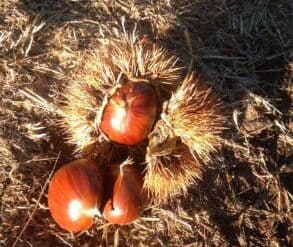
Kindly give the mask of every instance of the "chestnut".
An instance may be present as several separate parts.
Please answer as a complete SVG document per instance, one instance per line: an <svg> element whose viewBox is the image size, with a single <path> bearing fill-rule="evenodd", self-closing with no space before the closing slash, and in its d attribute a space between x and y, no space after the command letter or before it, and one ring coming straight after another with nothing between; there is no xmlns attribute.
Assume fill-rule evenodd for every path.
<svg viewBox="0 0 293 247"><path fill-rule="evenodd" d="M61 167L53 176L49 184L48 197L48 204L52 216L58 225L62 228L69 231L75 232L87 230L93 223L93 219L101 205L103 192L103 178L101 170L94 161L87 159L78 159Z"/></svg>
<svg viewBox="0 0 293 247"><path fill-rule="evenodd" d="M112 141L120 144L131 145L136 145L143 141L148 135L152 129L157 116L157 98L155 88L150 84L139 82L132 83L125 83L117 87L115 91L108 99L102 112L99 127L102 133Z"/></svg>
<svg viewBox="0 0 293 247"><path fill-rule="evenodd" d="M114 176L114 185L109 197L106 201L103 211L103 217L111 223L121 225L126 225L131 223L139 217L142 212L143 208L144 201L143 190L143 180L142 175L136 166L126 161L120 165L112 165L111 170L112 176Z"/></svg>

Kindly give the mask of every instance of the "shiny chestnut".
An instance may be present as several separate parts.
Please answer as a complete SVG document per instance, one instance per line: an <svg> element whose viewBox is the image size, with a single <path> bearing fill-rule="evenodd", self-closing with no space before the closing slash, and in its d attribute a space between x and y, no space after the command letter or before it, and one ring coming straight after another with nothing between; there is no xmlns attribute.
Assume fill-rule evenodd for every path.
<svg viewBox="0 0 293 247"><path fill-rule="evenodd" d="M53 176L49 184L48 201L49 208L52 216L58 225L62 228L69 231L75 232L87 230L93 223L94 215L97 213L102 201L103 189L103 179L101 170L94 161L86 159L78 159L61 167Z"/></svg>
<svg viewBox="0 0 293 247"><path fill-rule="evenodd" d="M121 166L114 165L111 172L114 177L114 185L109 197L106 201L105 206L103 210L103 217L111 223L121 225L126 225L131 223L139 217L142 212L143 208L144 201L143 188L143 179L141 174L139 170L133 165Z"/></svg>
<svg viewBox="0 0 293 247"><path fill-rule="evenodd" d="M107 136L110 140L120 144L131 145L136 145L143 141L151 131L157 116L157 98L155 90L151 84L137 82L135 83L126 83L116 88L113 93L108 99L102 112L99 127L103 134Z"/></svg>

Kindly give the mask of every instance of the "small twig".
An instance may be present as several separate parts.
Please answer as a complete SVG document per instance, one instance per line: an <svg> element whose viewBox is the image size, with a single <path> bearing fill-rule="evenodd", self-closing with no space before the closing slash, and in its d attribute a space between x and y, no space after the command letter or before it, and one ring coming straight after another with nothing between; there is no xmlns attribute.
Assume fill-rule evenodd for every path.
<svg viewBox="0 0 293 247"><path fill-rule="evenodd" d="M133 224L138 227L139 227L144 230L149 232L154 233L155 232L154 229L150 228L147 227L143 225L136 222L133 223Z"/></svg>
<svg viewBox="0 0 293 247"><path fill-rule="evenodd" d="M267 61L275 59L290 53L293 51L293 49L289 49L291 50L288 50L284 52L279 53L272 55L269 56L265 58L266 61L267 59Z"/></svg>
<svg viewBox="0 0 293 247"><path fill-rule="evenodd" d="M119 228L117 229L116 230L114 234L114 241L113 245L114 247L118 247L119 245L119 238L120 240L119 233Z"/></svg>
<svg viewBox="0 0 293 247"><path fill-rule="evenodd" d="M25 90L19 90L19 93L26 97L36 104L35 106L47 111L51 113L60 114L58 115L63 116L65 115L63 111L58 108L54 105L43 98L42 97L31 90L27 88L23 89Z"/></svg>
<svg viewBox="0 0 293 247"><path fill-rule="evenodd" d="M191 57L192 57L194 53L193 51L192 44L189 32L187 27L185 26L182 27L182 28L185 38L189 51Z"/></svg>
<svg viewBox="0 0 293 247"><path fill-rule="evenodd" d="M52 176L56 167L58 161L60 157L61 152L60 151L57 157L54 165L44 185L42 189L35 205L32 212L29 216L24 226L19 234L16 239L12 246L13 247L15 247L23 234L27 228L33 218L34 215L40 203L40 201L50 180L50 179Z"/></svg>
<svg viewBox="0 0 293 247"><path fill-rule="evenodd" d="M68 242L62 237L56 233L55 232L51 233L54 235L59 239L66 245L70 247L73 247L73 245Z"/></svg>
<svg viewBox="0 0 293 247"><path fill-rule="evenodd" d="M192 231L192 226L183 220L178 218L175 214L170 211L161 209L159 210L163 215L167 216L175 221L179 223L189 230Z"/></svg>
<svg viewBox="0 0 293 247"><path fill-rule="evenodd" d="M120 173L122 177L124 174L123 170L125 166L129 165L133 165L133 161L132 158L128 157L120 166Z"/></svg>
<svg viewBox="0 0 293 247"><path fill-rule="evenodd" d="M243 146L232 141L228 140L224 139L226 140L223 140L223 144L227 146L228 147L232 147L233 149L237 149L247 152L247 148L246 148Z"/></svg>
<svg viewBox="0 0 293 247"><path fill-rule="evenodd" d="M279 28L276 23L272 14L271 11L268 11L268 13L271 19L272 23L273 24L278 35L280 40L282 43L283 47L285 47L285 44L284 39Z"/></svg>
<svg viewBox="0 0 293 247"><path fill-rule="evenodd" d="M229 60L227 61L234 60L247 60L247 58L245 57L238 57L240 56L236 57L237 56L232 57L228 56L214 55L204 55L206 56L202 56L202 59L210 60L214 59L223 60Z"/></svg>

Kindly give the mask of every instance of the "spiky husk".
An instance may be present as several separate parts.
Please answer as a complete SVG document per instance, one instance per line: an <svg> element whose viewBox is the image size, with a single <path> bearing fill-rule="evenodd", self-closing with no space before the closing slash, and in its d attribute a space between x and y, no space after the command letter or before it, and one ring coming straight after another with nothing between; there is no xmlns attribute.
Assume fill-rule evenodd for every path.
<svg viewBox="0 0 293 247"><path fill-rule="evenodd" d="M77 152L83 152L87 153L91 146L96 145L99 140L99 135L98 131L95 127L94 122L96 114L100 107L102 103L102 95L99 93L91 86L84 81L72 81L64 93L65 99L65 105L62 110L64 114L63 118L61 122L63 128L68 136L68 142L75 145Z"/></svg>
<svg viewBox="0 0 293 247"><path fill-rule="evenodd" d="M193 74L189 74L185 78L182 84L172 96L166 108L166 112L161 115L163 119L172 130L175 135L180 137L183 143L190 147L190 150L199 158L204 161L210 160L210 152L215 151L221 142L221 138L220 136L224 128L225 118L223 114L221 101L213 95L211 89L200 81L200 79Z"/></svg>
<svg viewBox="0 0 293 247"><path fill-rule="evenodd" d="M77 74L77 79L82 80L103 92L107 92L111 88L119 83L121 79L134 82L140 81L147 82L152 84L161 91L165 91L169 94L177 87L181 74L180 72L181 68L175 66L177 59L165 49L152 42L147 37L138 37L135 32L131 33L127 33L125 32L115 32L111 34L109 38L100 39L100 48L94 50L85 56L86 61L82 68Z"/></svg>
<svg viewBox="0 0 293 247"><path fill-rule="evenodd" d="M200 178L201 174L201 168L198 162L194 158L190 152L189 148L176 137L167 139L156 146L149 145L146 158L147 163L144 183L144 187L154 202L159 204L164 203L178 195L186 194L188 188L193 182L194 184L196 178Z"/></svg>
<svg viewBox="0 0 293 247"><path fill-rule="evenodd" d="M89 147L102 141L102 137L96 126L95 120L97 119L103 104L103 98L107 96L111 90L117 86L121 80L125 80L133 82L146 82L154 85L161 101L171 96L171 92L177 87L181 75L180 71L181 69L175 66L176 58L168 53L168 51L162 48L145 38L140 38L134 33L128 34L125 32L113 32L109 36L99 40L99 46L81 57L79 65L73 73L73 78L64 94L65 102L63 109L64 115L63 124L64 128L68 134L69 142L75 144L77 152L81 152Z"/></svg>

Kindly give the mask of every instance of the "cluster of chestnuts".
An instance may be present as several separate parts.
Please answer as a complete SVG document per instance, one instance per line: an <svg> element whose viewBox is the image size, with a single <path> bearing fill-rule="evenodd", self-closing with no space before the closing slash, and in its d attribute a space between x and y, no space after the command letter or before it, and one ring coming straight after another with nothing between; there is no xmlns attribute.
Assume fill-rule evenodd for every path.
<svg viewBox="0 0 293 247"><path fill-rule="evenodd" d="M82 60L64 94L63 119L62 125L68 136L68 141L75 145L77 154L85 158L77 160L60 168L53 177L49 187L49 207L54 218L61 227L71 231L80 231L92 226L94 215L101 215L109 222L122 225L131 223L140 215L146 202L145 198L149 198L148 202L163 203L175 196L186 192L188 187L201 175L202 165L208 163L211 158L210 153L220 145L220 136L225 120L221 112L221 102L212 94L211 90L193 74L183 76L182 69L176 66L177 59L165 49L145 38L139 38L134 34L114 32L111 37L100 40L99 49L91 51L83 56Z"/></svg>

